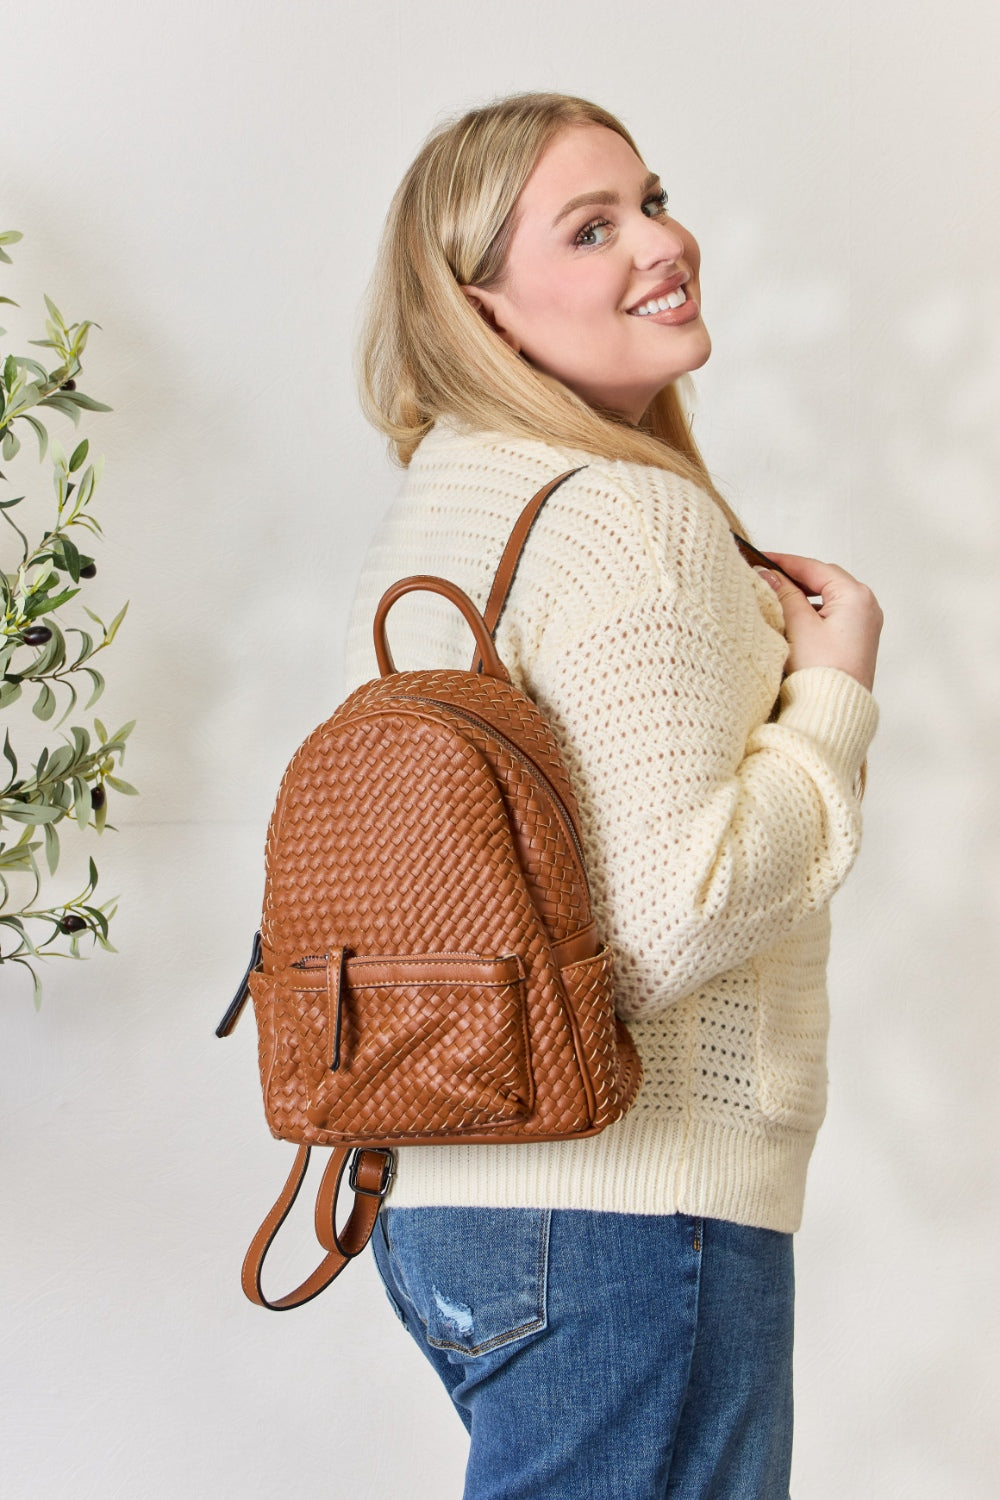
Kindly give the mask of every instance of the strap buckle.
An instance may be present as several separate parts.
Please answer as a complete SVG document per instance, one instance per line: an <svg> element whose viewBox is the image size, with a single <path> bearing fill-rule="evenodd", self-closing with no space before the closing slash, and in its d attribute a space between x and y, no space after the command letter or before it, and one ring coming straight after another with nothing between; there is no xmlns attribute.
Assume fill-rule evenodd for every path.
<svg viewBox="0 0 1000 1500"><path fill-rule="evenodd" d="M349 1185L355 1193L380 1199L384 1198L395 1175L395 1157L393 1151L385 1148L365 1148L359 1147L354 1150L349 1166L348 1175ZM359 1180L359 1174L371 1165L370 1158L379 1155L382 1159L382 1168L377 1187L363 1185ZM362 1158L369 1158L368 1163Z"/></svg>

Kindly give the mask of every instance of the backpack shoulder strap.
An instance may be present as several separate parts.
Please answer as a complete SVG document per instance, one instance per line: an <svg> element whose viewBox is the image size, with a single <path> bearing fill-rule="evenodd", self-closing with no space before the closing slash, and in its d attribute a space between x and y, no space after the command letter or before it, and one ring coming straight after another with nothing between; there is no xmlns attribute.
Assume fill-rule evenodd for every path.
<svg viewBox="0 0 1000 1500"><path fill-rule="evenodd" d="M534 524L542 508L551 495L565 482L585 466L578 466L549 481L531 499L519 515L501 556L487 602L483 612L483 618L491 636L495 637L515 577L522 553ZM478 652L471 668L478 673L482 671L482 656Z"/></svg>

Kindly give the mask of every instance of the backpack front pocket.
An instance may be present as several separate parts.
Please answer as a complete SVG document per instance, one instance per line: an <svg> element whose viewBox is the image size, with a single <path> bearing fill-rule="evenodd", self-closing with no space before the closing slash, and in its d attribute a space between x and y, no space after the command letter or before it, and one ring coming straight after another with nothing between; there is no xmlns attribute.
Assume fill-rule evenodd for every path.
<svg viewBox="0 0 1000 1500"><path fill-rule="evenodd" d="M470 1133L520 1120L530 1115L534 1103L527 1034L524 971L518 957L458 953L346 958L337 953L285 968L275 975L254 974L251 983L261 1040L261 1071L269 1124L280 1137L322 1142Z"/></svg>

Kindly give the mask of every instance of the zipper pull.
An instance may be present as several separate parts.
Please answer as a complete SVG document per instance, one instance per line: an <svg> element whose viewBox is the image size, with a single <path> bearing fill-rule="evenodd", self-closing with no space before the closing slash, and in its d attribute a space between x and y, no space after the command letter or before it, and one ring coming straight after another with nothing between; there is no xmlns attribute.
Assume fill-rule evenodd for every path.
<svg viewBox="0 0 1000 1500"><path fill-rule="evenodd" d="M249 981L251 973L260 969L262 957L261 936L258 930L254 936L250 961L232 1001L215 1031L216 1036L221 1038L229 1035L234 1028L249 995Z"/></svg>

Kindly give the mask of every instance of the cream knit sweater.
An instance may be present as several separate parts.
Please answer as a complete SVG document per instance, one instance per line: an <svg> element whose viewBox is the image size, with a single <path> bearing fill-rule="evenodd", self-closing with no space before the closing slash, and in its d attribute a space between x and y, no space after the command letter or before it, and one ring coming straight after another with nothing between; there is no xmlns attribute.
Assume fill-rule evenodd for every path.
<svg viewBox="0 0 1000 1500"><path fill-rule="evenodd" d="M440 1204L555 1207L704 1215L788 1232L799 1227L807 1164L825 1106L826 966L829 938L828 902L854 862L861 830L855 783L877 721L873 699L854 679L834 669L808 669L781 680L786 651L777 599L740 556L718 507L700 490L664 471L441 424L424 440L369 553L354 606L348 649L348 687L376 675L370 627L378 597L400 575L429 571L456 581L483 607L503 545L522 506L546 480L581 463L588 466L551 496L530 536L498 637L501 658L550 720L563 749L577 792L599 931L615 949L617 1003L640 1048L646 1077L637 1103L622 1121L592 1139L544 1145L415 1147L401 1150L392 1206ZM402 599L388 620L397 667L468 666L474 651L459 612L433 595Z"/></svg>

